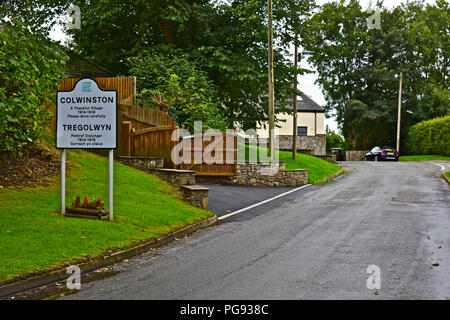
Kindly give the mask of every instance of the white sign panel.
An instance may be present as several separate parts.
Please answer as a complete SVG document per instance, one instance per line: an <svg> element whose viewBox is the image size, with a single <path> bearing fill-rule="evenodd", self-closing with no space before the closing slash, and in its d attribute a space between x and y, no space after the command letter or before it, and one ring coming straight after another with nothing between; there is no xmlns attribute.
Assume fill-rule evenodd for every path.
<svg viewBox="0 0 450 320"><path fill-rule="evenodd" d="M116 91L105 91L101 90L95 80L86 78L78 81L72 91L59 91L57 95L57 114L56 147L65 149L76 148L80 149L99 148L112 149L116 148L117 132L116 121L117 95Z"/></svg>

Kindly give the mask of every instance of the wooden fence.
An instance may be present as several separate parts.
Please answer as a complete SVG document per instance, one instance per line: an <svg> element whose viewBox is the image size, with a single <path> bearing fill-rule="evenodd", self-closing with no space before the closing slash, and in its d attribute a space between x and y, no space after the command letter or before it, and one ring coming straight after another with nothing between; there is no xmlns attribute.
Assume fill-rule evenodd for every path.
<svg viewBox="0 0 450 320"><path fill-rule="evenodd" d="M165 168L173 168L174 166L171 160L171 151L175 143L171 141L172 132L176 129L176 125L174 119L166 113L158 110L154 110L143 108L124 105L119 105L119 123L123 123L120 127L119 137L122 141L120 142L122 146L121 155L130 156L157 157L164 157Z"/></svg>
<svg viewBox="0 0 450 320"><path fill-rule="evenodd" d="M103 78L94 78L94 79L102 90L117 90L117 98L118 104L126 105L130 105L132 106L136 105L136 77L125 77ZM76 83L81 78L67 78L60 81L60 91L69 91L73 89Z"/></svg>
<svg viewBox="0 0 450 320"><path fill-rule="evenodd" d="M180 154L184 157L184 150L191 150L190 154L185 159L190 156L190 161L184 160L182 164L178 165L177 168L187 170L191 170L196 171L196 175L223 176L227 176L234 175L236 167L237 155L237 136L233 133L218 133L204 134L200 136L192 136L183 138L183 150ZM200 142L198 146L195 145L195 138L197 137Z"/></svg>

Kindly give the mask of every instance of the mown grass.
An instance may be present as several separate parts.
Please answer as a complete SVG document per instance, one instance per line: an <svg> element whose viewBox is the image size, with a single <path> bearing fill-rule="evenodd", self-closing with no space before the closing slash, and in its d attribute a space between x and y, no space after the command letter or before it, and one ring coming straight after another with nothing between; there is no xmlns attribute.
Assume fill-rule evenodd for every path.
<svg viewBox="0 0 450 320"><path fill-rule="evenodd" d="M446 171L448 172L445 172L445 174L449 179L450 177L450 171Z"/></svg>
<svg viewBox="0 0 450 320"><path fill-rule="evenodd" d="M59 176L55 178L52 186L20 189L4 188L0 190L0 282L25 273L56 267L81 257L97 255L108 249L115 249L128 246L136 242L161 236L188 224L197 222L213 215L211 212L190 206L174 197L174 190L153 176L115 162L114 171L114 222L85 219L68 218L60 215L60 193ZM66 187L66 204L70 204L79 194L83 200L85 194L91 199L100 197L105 200L107 207L108 191L108 163L106 158L83 151L69 151L67 157L71 167L68 173Z"/></svg>
<svg viewBox="0 0 450 320"><path fill-rule="evenodd" d="M308 169L308 183L314 184L319 180L326 178L340 171L341 169L340 167L334 164L314 156L298 153L296 159L292 159L292 152L288 151L278 151L278 160L286 163L286 170L304 169ZM250 159L249 158L249 152L250 148L255 148L259 149L259 147L250 146L246 145L246 160ZM257 159L260 160L258 150L258 155Z"/></svg>
<svg viewBox="0 0 450 320"><path fill-rule="evenodd" d="M408 155L406 156L401 156L399 157L399 161L403 162L412 161L420 161L439 160L445 160L450 161L450 157L449 156L437 155Z"/></svg>

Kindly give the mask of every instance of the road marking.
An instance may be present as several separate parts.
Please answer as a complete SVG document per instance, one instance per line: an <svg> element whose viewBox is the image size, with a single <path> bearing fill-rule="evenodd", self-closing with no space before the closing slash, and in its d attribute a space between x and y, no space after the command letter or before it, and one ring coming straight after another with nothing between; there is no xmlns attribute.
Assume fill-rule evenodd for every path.
<svg viewBox="0 0 450 320"><path fill-rule="evenodd" d="M440 164L434 162L430 162L440 167L442 172L446 171L446 167Z"/></svg>
<svg viewBox="0 0 450 320"><path fill-rule="evenodd" d="M223 220L230 217L243 212L251 209L264 204L282 197L287 195L310 186L312 186L312 184L309 184L302 186L286 192L273 197L260 202L244 208L238 210L222 216L217 219L219 220Z"/></svg>

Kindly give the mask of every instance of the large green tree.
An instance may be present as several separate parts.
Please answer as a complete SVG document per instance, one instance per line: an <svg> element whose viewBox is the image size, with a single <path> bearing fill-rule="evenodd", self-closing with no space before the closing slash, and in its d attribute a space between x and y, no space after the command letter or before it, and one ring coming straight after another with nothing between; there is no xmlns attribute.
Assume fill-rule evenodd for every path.
<svg viewBox="0 0 450 320"><path fill-rule="evenodd" d="M235 0L225 1L203 0L112 0L108 1L92 0L74 2L81 8L81 29L66 30L73 37L72 48L121 75L130 73L128 61L130 57L141 56L147 52L153 52L162 46L181 53L201 74L206 74L216 88L217 110L224 111L229 128L239 121L246 128L255 126L256 122L264 118L266 104L261 97L267 90L267 12L266 1L256 0ZM291 88L295 73L288 51L289 46L292 42L292 33L298 26L298 22L305 13L309 12L312 0L275 0L274 4L275 12L275 92L279 105L284 105L283 100L291 96ZM55 21L55 15L64 11L70 1L57 0L19 1L8 0L9 15L23 15L28 16L33 12L40 17L35 23ZM288 18L297 25L286 23ZM177 66L173 65L175 71Z"/></svg>
<svg viewBox="0 0 450 320"><path fill-rule="evenodd" d="M389 10L383 7L381 2L377 3L381 16L381 29L368 29L366 19L372 12L365 12L357 0L346 1L342 0L323 5L310 21L310 29L305 35L304 45L310 53L309 61L317 70L319 75L318 82L323 89L327 102L328 113L335 113L342 132L354 148L368 148L376 144L395 144L397 117L398 75L404 73L402 121L402 137L406 135L408 128L413 124L421 120L444 115L449 112L448 78L449 66L448 62L449 10L448 2L439 0L433 5L424 6L423 2L412 1Z"/></svg>

